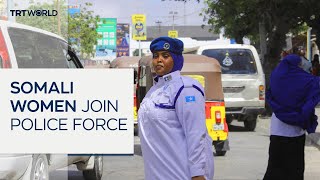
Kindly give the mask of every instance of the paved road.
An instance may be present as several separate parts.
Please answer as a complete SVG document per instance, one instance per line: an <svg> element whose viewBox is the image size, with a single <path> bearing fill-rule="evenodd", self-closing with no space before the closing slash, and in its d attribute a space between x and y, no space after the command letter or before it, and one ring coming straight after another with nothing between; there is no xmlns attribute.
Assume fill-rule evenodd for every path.
<svg viewBox="0 0 320 180"><path fill-rule="evenodd" d="M242 123L237 122L233 122L230 128L230 132L229 136L230 140L230 149L224 157L215 157L215 180L257 180L262 179L267 165L269 138L269 119L259 119L257 127L255 132L247 132L243 127ZM143 162L141 154L139 137L135 137L135 155L128 157L108 156L104 157L104 171L103 180L143 180ZM320 151L308 142L305 151L306 166L305 175L305 180L317 180L320 176ZM69 167L69 180L83 180L81 172L76 171L75 165L74 166ZM67 168L51 173L51 179L63 180L59 175L64 174L67 170Z"/></svg>

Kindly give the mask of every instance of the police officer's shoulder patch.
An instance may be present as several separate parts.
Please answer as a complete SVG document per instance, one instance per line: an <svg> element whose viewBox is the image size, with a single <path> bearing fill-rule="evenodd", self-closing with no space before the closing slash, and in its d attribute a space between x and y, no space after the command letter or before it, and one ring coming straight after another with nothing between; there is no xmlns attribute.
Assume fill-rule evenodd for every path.
<svg viewBox="0 0 320 180"><path fill-rule="evenodd" d="M196 100L195 96L185 96L185 101L188 102L195 102Z"/></svg>

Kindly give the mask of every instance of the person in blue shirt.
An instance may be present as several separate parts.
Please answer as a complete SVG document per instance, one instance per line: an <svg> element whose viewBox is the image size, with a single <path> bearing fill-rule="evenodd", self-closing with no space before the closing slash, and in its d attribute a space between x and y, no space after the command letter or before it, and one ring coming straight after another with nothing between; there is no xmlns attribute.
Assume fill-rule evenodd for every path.
<svg viewBox="0 0 320 180"><path fill-rule="evenodd" d="M266 95L267 100L273 111L270 127L270 134L269 157L267 170L264 176L264 180L281 180L285 179L292 180L303 180L304 176L304 169L305 163L304 158L305 132L314 133L317 126L317 117L315 114L315 108L320 100L320 81L319 77L314 76L303 70L302 60L298 54L289 54L283 58L279 64L272 73L270 79L270 90L269 88Z"/></svg>
<svg viewBox="0 0 320 180"><path fill-rule="evenodd" d="M147 93L141 104L138 112L139 134L141 141L141 145L144 162L145 180L212 180L214 168L213 163L212 140L208 135L205 120L205 100L203 88L199 82L189 77L181 76L180 72L183 66L183 58L182 54L183 48L183 42L177 39L166 37L159 37L151 42L150 49L153 54L152 66L157 76L154 78L154 84Z"/></svg>

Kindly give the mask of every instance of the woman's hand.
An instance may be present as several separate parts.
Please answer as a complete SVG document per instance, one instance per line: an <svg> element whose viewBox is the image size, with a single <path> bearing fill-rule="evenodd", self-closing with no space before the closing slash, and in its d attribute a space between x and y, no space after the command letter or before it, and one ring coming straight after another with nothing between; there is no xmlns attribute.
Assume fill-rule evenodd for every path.
<svg viewBox="0 0 320 180"><path fill-rule="evenodd" d="M191 178L193 179L191 180L205 180L205 177L203 176L196 176Z"/></svg>

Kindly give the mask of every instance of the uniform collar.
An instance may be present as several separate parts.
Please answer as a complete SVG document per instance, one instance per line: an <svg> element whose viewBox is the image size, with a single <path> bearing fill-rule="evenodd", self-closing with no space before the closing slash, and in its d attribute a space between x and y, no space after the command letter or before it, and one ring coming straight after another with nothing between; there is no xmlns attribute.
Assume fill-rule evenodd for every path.
<svg viewBox="0 0 320 180"><path fill-rule="evenodd" d="M154 83L157 85L159 84L163 84L171 82L175 80L176 79L180 78L180 71L174 71L174 72L167 74L161 77L157 77L154 79Z"/></svg>

